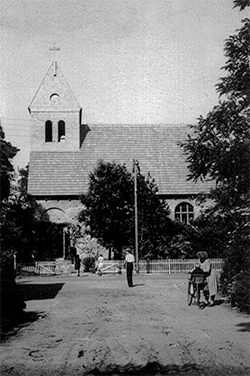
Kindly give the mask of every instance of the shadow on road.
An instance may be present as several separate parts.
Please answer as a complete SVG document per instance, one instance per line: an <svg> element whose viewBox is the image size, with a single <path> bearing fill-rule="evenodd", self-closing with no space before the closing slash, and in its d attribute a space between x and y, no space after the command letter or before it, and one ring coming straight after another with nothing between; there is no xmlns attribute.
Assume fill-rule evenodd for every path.
<svg viewBox="0 0 250 376"><path fill-rule="evenodd" d="M0 337L0 341L5 341L16 335L20 329L31 324L36 321L44 317L45 312L23 312L20 314L6 317L2 315L1 316Z"/></svg>
<svg viewBox="0 0 250 376"><path fill-rule="evenodd" d="M24 326L29 325L36 321L44 316L44 312L33 312L17 311L16 308L17 301L43 300L48 299L54 299L58 293L63 287L64 283L49 283L45 284L25 283L20 283L16 285L15 293L14 297L12 291L3 291L4 294L1 294L1 302L4 303L7 309L1 310L0 321L0 339L5 340L14 335Z"/></svg>
<svg viewBox="0 0 250 376"><path fill-rule="evenodd" d="M238 330L241 332L250 332L250 322L243 322L238 324L237 323L237 327L238 327L242 328Z"/></svg>
<svg viewBox="0 0 250 376"><path fill-rule="evenodd" d="M48 284L18 284L17 287L18 292L24 301L35 300L53 299L63 287L64 283L50 283Z"/></svg>
<svg viewBox="0 0 250 376"><path fill-rule="evenodd" d="M217 301L216 299L214 303L215 305L216 306L220 305L224 303L224 300L222 299L217 299Z"/></svg>

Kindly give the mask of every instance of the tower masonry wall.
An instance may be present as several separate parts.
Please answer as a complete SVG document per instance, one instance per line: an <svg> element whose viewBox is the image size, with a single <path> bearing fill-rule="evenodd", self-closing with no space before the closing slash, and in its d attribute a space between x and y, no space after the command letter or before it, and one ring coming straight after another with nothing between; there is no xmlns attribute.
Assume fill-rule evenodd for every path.
<svg viewBox="0 0 250 376"><path fill-rule="evenodd" d="M30 114L32 119L31 134L31 151L75 151L79 150L80 146L80 135L79 116L79 112L34 112ZM45 142L45 124L48 120L52 122L52 142ZM65 124L65 139L58 142L58 122L62 120Z"/></svg>

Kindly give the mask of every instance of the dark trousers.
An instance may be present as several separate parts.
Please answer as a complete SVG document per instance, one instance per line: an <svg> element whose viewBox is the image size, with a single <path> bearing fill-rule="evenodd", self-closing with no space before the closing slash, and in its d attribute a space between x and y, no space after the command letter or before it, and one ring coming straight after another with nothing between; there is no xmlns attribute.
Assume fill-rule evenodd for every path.
<svg viewBox="0 0 250 376"><path fill-rule="evenodd" d="M131 287L133 286L133 282L132 278L133 272L133 263L131 262L127 262L127 278L128 286Z"/></svg>

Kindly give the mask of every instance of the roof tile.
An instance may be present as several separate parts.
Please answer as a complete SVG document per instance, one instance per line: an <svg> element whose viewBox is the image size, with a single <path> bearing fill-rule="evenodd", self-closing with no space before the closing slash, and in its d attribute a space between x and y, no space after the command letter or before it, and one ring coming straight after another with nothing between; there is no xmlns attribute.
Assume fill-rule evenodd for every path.
<svg viewBox="0 0 250 376"><path fill-rule="evenodd" d="M90 124L89 130L81 148L78 152L31 152L30 159L28 193L37 196L77 195L88 190L88 174L93 171L96 166L98 159L102 159L106 162L114 162L125 165L131 171L134 159L139 161L141 173L145 174L149 173L155 180L159 190L159 194L173 195L196 194L202 191L207 191L211 186L211 182L204 183L200 182L195 183L187 180L188 171L186 158L178 142L186 140L189 129L187 126L150 125L124 125Z"/></svg>

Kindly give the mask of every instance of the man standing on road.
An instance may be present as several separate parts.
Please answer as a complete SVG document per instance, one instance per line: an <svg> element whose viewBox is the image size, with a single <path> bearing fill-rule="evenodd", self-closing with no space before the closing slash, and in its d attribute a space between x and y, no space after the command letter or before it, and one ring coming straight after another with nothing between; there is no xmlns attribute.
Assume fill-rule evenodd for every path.
<svg viewBox="0 0 250 376"><path fill-rule="evenodd" d="M131 287L133 287L133 281L132 277L133 273L134 263L135 260L134 257L131 252L130 248L127 248L126 251L126 256L125 260L126 266L126 270L128 286Z"/></svg>
<svg viewBox="0 0 250 376"><path fill-rule="evenodd" d="M75 259L77 252L75 245L73 244L71 248L70 247L70 251L71 263L74 264Z"/></svg>
<svg viewBox="0 0 250 376"><path fill-rule="evenodd" d="M97 267L97 271L100 276L102 275L102 270L103 266L104 258L102 254L101 253L98 259Z"/></svg>
<svg viewBox="0 0 250 376"><path fill-rule="evenodd" d="M77 270L77 276L80 276L81 259L80 259L79 255L76 255L75 260L75 270Z"/></svg>

